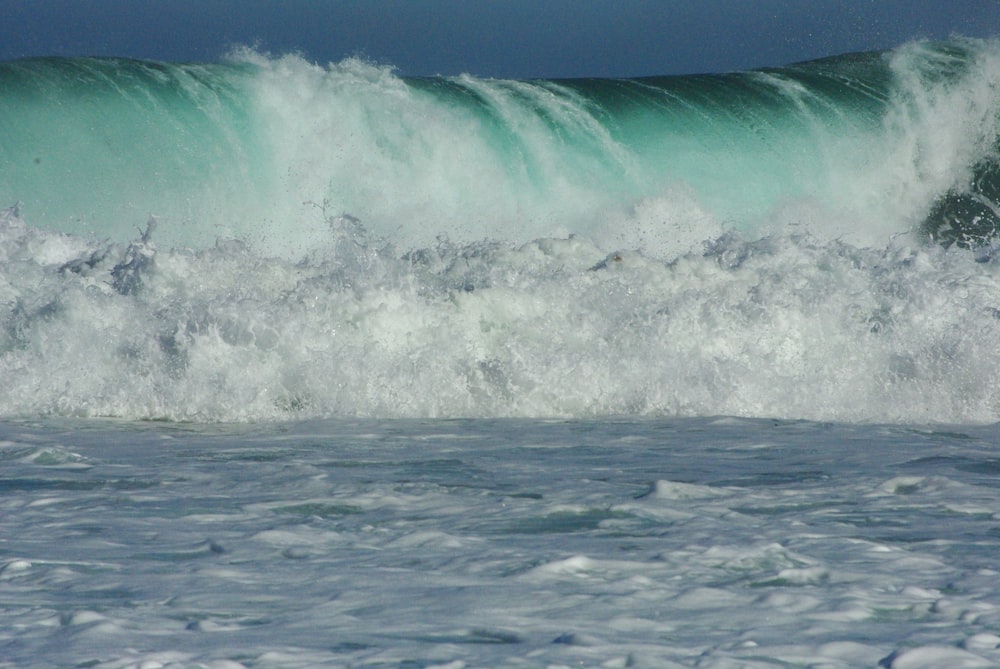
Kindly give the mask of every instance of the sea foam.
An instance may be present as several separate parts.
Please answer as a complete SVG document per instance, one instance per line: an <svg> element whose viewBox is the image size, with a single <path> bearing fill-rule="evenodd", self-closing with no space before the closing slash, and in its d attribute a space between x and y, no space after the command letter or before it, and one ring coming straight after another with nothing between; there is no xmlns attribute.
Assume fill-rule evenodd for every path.
<svg viewBox="0 0 1000 669"><path fill-rule="evenodd" d="M327 416L422 417L494 416L723 415L866 421L991 421L1000 410L995 357L1000 335L995 229L999 222L1000 49L993 41L908 44L893 52L851 55L758 72L629 80L509 81L462 77L409 79L356 58L327 66L244 51L223 64L185 65L90 59L41 59L0 64L4 114L0 195L23 202L0 215L0 413L211 421L248 421Z"/></svg>

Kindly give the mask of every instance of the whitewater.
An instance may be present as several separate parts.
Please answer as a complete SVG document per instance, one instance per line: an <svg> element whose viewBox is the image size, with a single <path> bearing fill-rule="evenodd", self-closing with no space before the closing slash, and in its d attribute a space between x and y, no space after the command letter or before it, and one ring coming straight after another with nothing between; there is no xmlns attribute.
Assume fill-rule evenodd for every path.
<svg viewBox="0 0 1000 669"><path fill-rule="evenodd" d="M12 667L770 667L986 667L1000 664L998 443L1000 436L1000 41L955 38L747 72L633 79L513 80L403 76L358 58L327 65L240 49L220 63L184 64L115 59L47 58L0 62L0 326L0 668Z"/></svg>

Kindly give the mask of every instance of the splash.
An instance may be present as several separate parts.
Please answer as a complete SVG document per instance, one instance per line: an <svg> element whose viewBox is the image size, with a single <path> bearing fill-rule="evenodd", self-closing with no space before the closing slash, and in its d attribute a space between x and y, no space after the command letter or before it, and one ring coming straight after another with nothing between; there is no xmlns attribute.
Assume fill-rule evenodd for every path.
<svg viewBox="0 0 1000 669"><path fill-rule="evenodd" d="M156 238L164 245L204 249L220 238L241 239L264 253L300 258L327 242L329 217L347 214L403 249L431 245L440 235L462 243L488 238L519 243L542 237L584 234L607 246L627 246L666 257L729 229L754 237L798 227L824 239L840 238L861 244L884 244L890 236L910 232L968 244L990 237L997 226L1000 45L991 41L958 40L947 43L913 43L892 52L848 55L776 69L734 74L618 80L512 81L470 77L401 79L389 69L353 59L322 67L293 56L271 58L243 50L224 64L181 65L120 60L44 59L0 63L0 146L0 197L23 204L26 217L39 227L126 242L151 214L162 221Z"/></svg>
<svg viewBox="0 0 1000 669"><path fill-rule="evenodd" d="M0 196L23 201L0 216L0 416L75 415L195 421L254 421L327 416L490 417L496 416L727 415L879 422L990 422L1000 416L997 222L1000 47L992 41L909 44L893 52L851 55L759 72L633 80L507 81L468 77L408 79L355 59L321 68L296 57L268 58L248 51L221 65L174 65L115 60L39 60L0 64L0 108L10 123L0 127Z"/></svg>

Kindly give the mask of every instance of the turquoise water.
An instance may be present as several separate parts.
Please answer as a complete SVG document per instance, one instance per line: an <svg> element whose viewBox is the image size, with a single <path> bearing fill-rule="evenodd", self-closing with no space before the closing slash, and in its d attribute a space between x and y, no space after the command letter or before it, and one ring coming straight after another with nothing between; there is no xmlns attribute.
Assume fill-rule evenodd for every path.
<svg viewBox="0 0 1000 669"><path fill-rule="evenodd" d="M405 79L387 69L352 59L323 68L296 57L268 58L252 52L237 53L226 63L187 65L112 59L38 59L0 63L0 199L22 203L27 220L38 227L127 241L151 214L160 218L160 243L204 247L220 237L245 238L264 252L302 254L323 242L325 218L346 214L406 247L429 244L440 234L461 242L489 238L521 242L555 234L625 235L625 239L662 252L655 237L669 235L674 220L698 212L697 233L710 235L718 226L758 234L798 223L820 234L870 242L950 216L961 229L993 229L996 196L998 46L989 40L910 44L893 52L846 55L784 68L732 74L619 80L513 81L469 77ZM971 219L986 212L990 221L978 227Z"/></svg>
<svg viewBox="0 0 1000 669"><path fill-rule="evenodd" d="M320 67L293 55L274 59L243 51L225 63L184 65L115 60L44 59L0 63L0 198L19 203L0 213L0 415L106 417L207 422L289 420L331 417L458 417L735 416L870 422L992 422L999 415L1000 271L994 235L1000 92L1000 48L994 40L907 44L892 52L847 55L768 71L632 80L508 81L468 77L407 79L357 59Z"/></svg>

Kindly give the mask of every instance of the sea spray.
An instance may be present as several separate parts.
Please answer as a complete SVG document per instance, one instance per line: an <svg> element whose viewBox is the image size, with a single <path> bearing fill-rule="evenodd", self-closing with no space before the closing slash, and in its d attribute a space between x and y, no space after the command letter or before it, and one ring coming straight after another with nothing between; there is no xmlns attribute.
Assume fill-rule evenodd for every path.
<svg viewBox="0 0 1000 669"><path fill-rule="evenodd" d="M851 55L758 72L633 80L507 81L468 77L407 79L357 59L325 66L246 52L221 65L176 65L117 60L43 59L0 64L0 103L9 122L0 127L0 194L14 204L0 218L0 415L98 416L195 421L254 421L331 416L397 417L755 416L850 421L990 422L1000 415L996 351L1000 343L1000 262L996 258L998 47L994 41L909 44L893 52Z"/></svg>
<svg viewBox="0 0 1000 669"><path fill-rule="evenodd" d="M448 243L402 253L384 241L342 229L339 244L298 262L264 257L236 241L197 251L160 248L147 238L116 246L30 228L8 211L0 228L4 252L0 411L7 415L64 415L210 421L251 421L324 416L443 417L653 415L740 415L851 421L991 421L999 409L995 348L1000 345L1000 264L990 251L898 246L874 249L798 236L776 236L754 241L731 232L669 262L626 250L606 253L585 237L542 238L517 246L496 242Z"/></svg>
<svg viewBox="0 0 1000 669"><path fill-rule="evenodd" d="M702 241L728 228L754 238L796 227L822 239L838 238L864 245L884 245L890 236L914 231L947 239L988 237L996 218L1000 46L994 41L956 40L944 43L913 43L892 52L847 55L770 70L716 75L613 80L514 81L460 77L401 78L387 68L352 59L322 67L296 56L268 57L244 49L222 64L186 65L111 59L35 59L0 63L0 198L21 203L31 225L125 243L151 214L162 221L156 239L166 247L208 248L219 238L239 238L265 254L301 258L326 240L326 225L316 206L360 219L368 230L403 249L428 246L440 235L462 243L491 238L520 244L537 238L585 234L604 246L629 244L655 256L676 253L675 227Z"/></svg>

